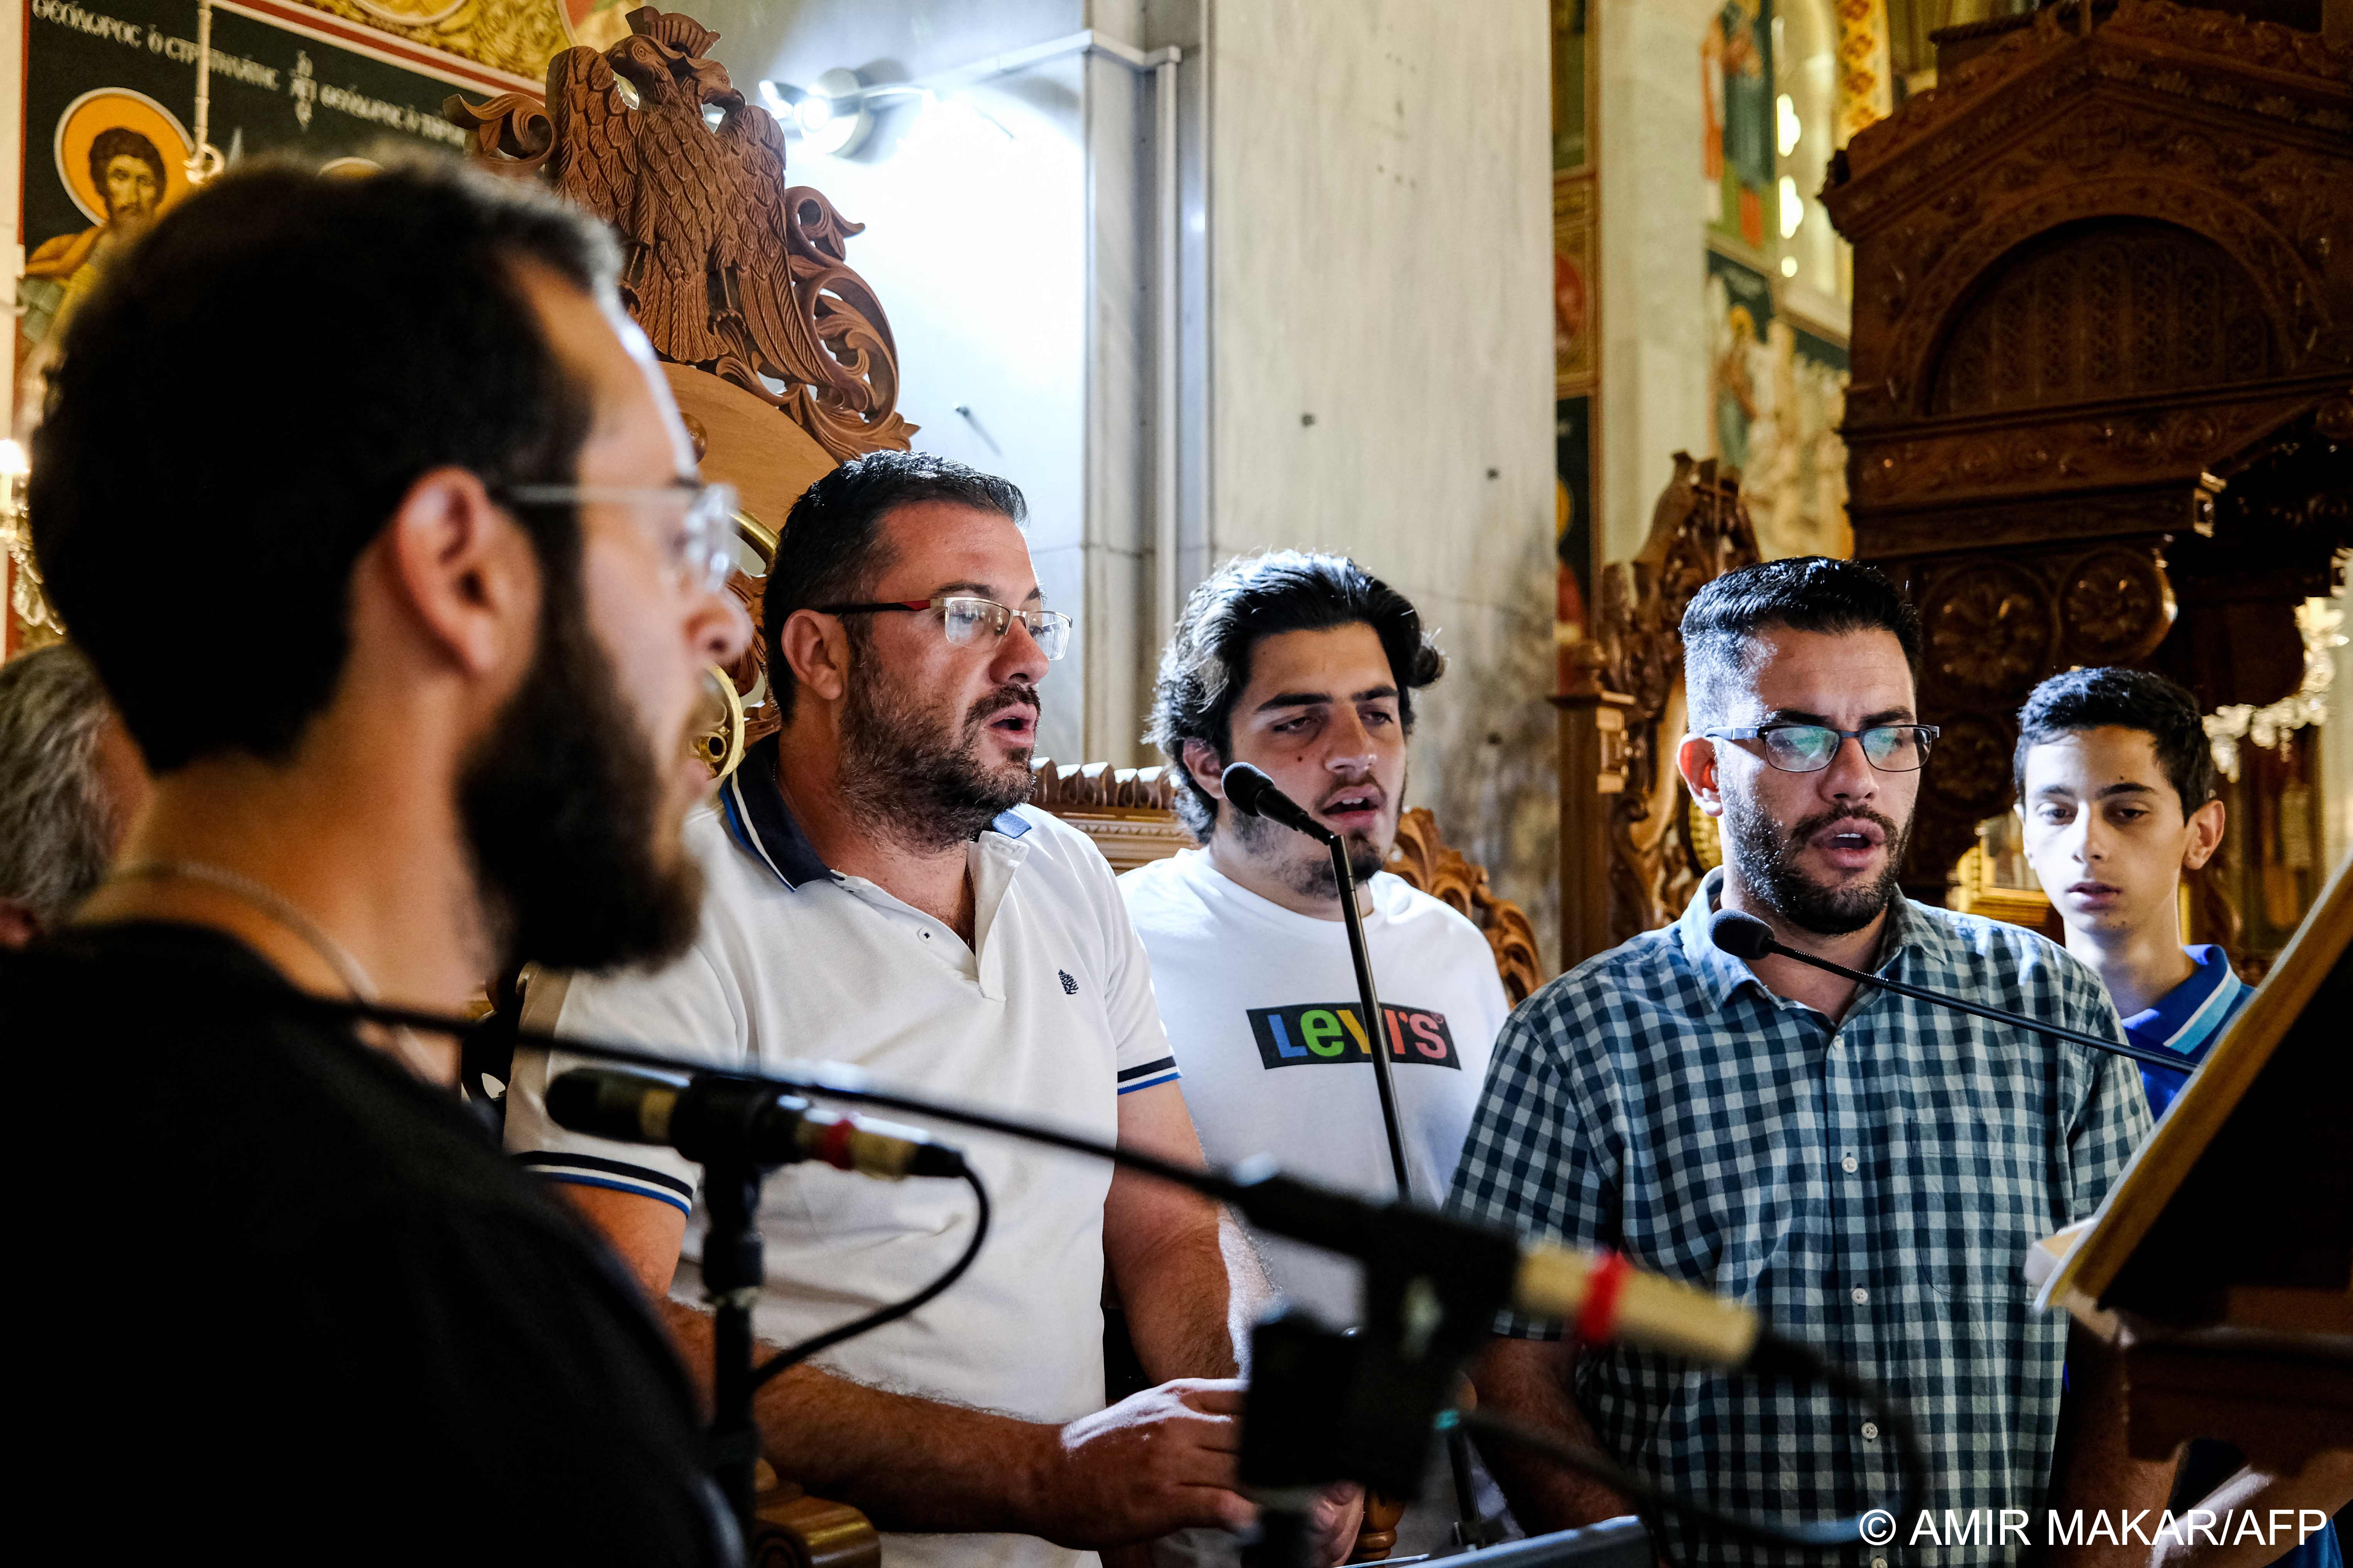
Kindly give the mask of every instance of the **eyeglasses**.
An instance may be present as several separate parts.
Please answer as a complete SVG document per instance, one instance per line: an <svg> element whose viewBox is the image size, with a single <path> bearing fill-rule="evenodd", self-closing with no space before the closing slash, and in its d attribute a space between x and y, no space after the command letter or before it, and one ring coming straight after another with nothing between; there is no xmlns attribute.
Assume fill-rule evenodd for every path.
<svg viewBox="0 0 2353 1568"><path fill-rule="evenodd" d="M820 613L839 616L851 614L942 611L944 634L948 641L958 646L979 646L1000 637L1018 618L1049 660L1060 660L1067 650L1073 620L1069 616L1051 610L1017 610L986 598L965 595L944 595L919 600L810 606Z"/></svg>
<svg viewBox="0 0 2353 1568"><path fill-rule="evenodd" d="M1791 723L1704 731L1704 738L1725 740L1759 740L1765 742L1765 761L1778 771L1803 774L1828 769L1846 739L1859 740L1866 761L1876 770L1888 773L1919 772L1940 732L1940 727L1916 724L1879 726L1862 730L1841 730L1825 726Z"/></svg>
<svg viewBox="0 0 2353 1568"><path fill-rule="evenodd" d="M707 483L681 475L665 484L644 486L528 484L493 488L491 495L506 503L527 506L601 503L631 504L662 500L685 500L679 531L668 543L669 559L683 583L709 595L722 592L734 569L733 521L740 501L734 487L724 483Z"/></svg>

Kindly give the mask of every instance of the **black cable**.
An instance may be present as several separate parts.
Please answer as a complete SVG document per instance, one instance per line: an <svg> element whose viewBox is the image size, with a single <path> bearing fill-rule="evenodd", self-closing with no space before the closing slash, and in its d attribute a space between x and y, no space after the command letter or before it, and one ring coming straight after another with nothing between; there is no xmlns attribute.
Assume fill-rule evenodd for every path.
<svg viewBox="0 0 2353 1568"><path fill-rule="evenodd" d="M1522 1445L1616 1489L1646 1515L1654 1510L1672 1512L1741 1540L1767 1544L1809 1547L1847 1544L1861 1540L1861 1517L1794 1525L1730 1514L1642 1479L1598 1449L1580 1448L1556 1436L1481 1408L1461 1414L1460 1425ZM1874 1417L1896 1455L1902 1492L1890 1514L1902 1519L1928 1496L1925 1458L1917 1432L1908 1415L1873 1383L1828 1361L1814 1346L1765 1330L1737 1373L1799 1384L1818 1384Z"/></svg>
<svg viewBox="0 0 2353 1568"><path fill-rule="evenodd" d="M977 1204L973 1233L962 1255L948 1268L916 1294L879 1309L848 1323L793 1344L759 1365L751 1375L754 1390L786 1370L828 1349L912 1314L950 1287L969 1268L980 1251L989 1228L992 1207L986 1189L976 1173L967 1166L961 1173L972 1189Z"/></svg>
<svg viewBox="0 0 2353 1568"><path fill-rule="evenodd" d="M734 1071L731 1076L773 1085L782 1090L882 1107L1098 1158L1240 1206L1251 1189L1219 1171L1186 1165L1092 1138L871 1085L853 1068L836 1073L785 1066L765 1071ZM1619 1489L1636 1500L1766 1542L1806 1546L1847 1543L1860 1539L1860 1521L1850 1519L1799 1527L1744 1520L1642 1482L1602 1455L1575 1448L1556 1437L1475 1410L1461 1418L1472 1426L1525 1445ZM1915 1427L1873 1385L1825 1362L1811 1347L1766 1332L1746 1366L1759 1375L1817 1380L1877 1411L1896 1446L1905 1486L1913 1500L1926 1497L1926 1471ZM261 1006L344 1020L358 1018L463 1038L473 1026L470 1020L378 1003L313 995L280 984L230 982L221 987ZM516 1028L515 1045L644 1066L667 1073L699 1070L690 1057ZM917 1297L882 1311L892 1315L828 1331L845 1338L914 1310L954 1282L968 1265L986 1227L986 1194L982 1194L983 1219L965 1258ZM755 1386L788 1364L841 1340L822 1335L756 1369ZM0 950L0 971L47 956Z"/></svg>
<svg viewBox="0 0 2353 1568"><path fill-rule="evenodd" d="M1643 1480L1599 1450L1579 1447L1552 1434L1495 1414L1482 1406L1458 1415L1460 1424L1474 1432L1517 1444L1608 1486L1641 1509L1671 1512L1741 1540L1769 1545L1811 1548L1849 1544L1861 1539L1861 1520L1848 1519L1805 1524L1788 1524L1735 1515Z"/></svg>

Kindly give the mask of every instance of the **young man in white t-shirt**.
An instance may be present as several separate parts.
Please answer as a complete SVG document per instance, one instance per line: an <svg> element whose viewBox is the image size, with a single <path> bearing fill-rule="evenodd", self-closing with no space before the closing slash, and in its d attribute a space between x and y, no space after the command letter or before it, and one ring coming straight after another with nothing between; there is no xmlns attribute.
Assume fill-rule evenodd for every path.
<svg viewBox="0 0 2353 1568"><path fill-rule="evenodd" d="M1270 1152L1289 1171L1381 1198L1396 1195L1396 1183L1329 852L1310 837L1228 805L1220 780L1225 766L1247 761L1349 843L1415 1197L1442 1202L1508 1005L1489 944L1467 918L1381 868L1395 841L1405 788L1413 692L1437 679L1445 664L1408 601L1345 556L1281 552L1234 559L1195 590L1161 664L1151 736L1178 770L1177 812L1202 847L1124 874L1119 888L1150 958L1160 1010L1205 1152L1220 1164ZM1356 1321L1356 1265L1303 1245L1262 1238L1272 1281L1294 1300L1339 1325Z"/></svg>
<svg viewBox="0 0 2353 1568"><path fill-rule="evenodd" d="M1465 917L1381 868L1394 843L1404 795L1413 693L1439 678L1444 663L1409 601L1344 556L1280 552L1231 561L1196 589L1161 664L1151 736L1180 771L1177 811L1202 847L1124 874L1119 888L1149 956L1162 1017L1205 1153L1222 1164L1269 1152L1289 1172L1386 1199L1398 1192L1370 1050L1388 1050L1412 1195L1432 1205L1445 1198L1508 1003L1487 941ZM1381 1013L1377 1047L1366 1039L1335 873L1325 847L1291 829L1239 812L1223 799L1221 772L1235 761L1250 763L1347 842ZM1270 1276L1290 1299L1337 1326L1357 1321L1358 1267L1306 1245L1261 1237ZM1417 1511L1442 1523L1444 1504Z"/></svg>

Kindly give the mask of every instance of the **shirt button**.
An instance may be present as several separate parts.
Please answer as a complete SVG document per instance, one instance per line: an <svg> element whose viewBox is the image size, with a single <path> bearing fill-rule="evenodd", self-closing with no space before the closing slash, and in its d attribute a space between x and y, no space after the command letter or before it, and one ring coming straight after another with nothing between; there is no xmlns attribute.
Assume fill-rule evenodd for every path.
<svg viewBox="0 0 2353 1568"><path fill-rule="evenodd" d="M1851 1299L1857 1305L1866 1304L1869 1300L1869 1292L1865 1288L1856 1287L1851 1290Z"/></svg>
<svg viewBox="0 0 2353 1568"><path fill-rule="evenodd" d="M1859 1168L1859 1163L1855 1156L1850 1153L1843 1157L1841 1163L1841 1168L1846 1173L1855 1173Z"/></svg>
<svg viewBox="0 0 2353 1568"><path fill-rule="evenodd" d="M1888 1568L1887 1559L1883 1556L1874 1556L1871 1561L1873 1568Z"/></svg>
<svg viewBox="0 0 2353 1568"><path fill-rule="evenodd" d="M1879 1435L1879 1428L1874 1422L1865 1421L1861 1427L1862 1436L1868 1440L1876 1440Z"/></svg>

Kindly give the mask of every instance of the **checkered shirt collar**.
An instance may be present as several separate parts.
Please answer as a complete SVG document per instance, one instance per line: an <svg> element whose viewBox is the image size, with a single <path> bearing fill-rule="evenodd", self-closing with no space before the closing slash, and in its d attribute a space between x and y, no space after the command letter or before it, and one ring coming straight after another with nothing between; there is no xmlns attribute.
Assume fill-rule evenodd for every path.
<svg viewBox="0 0 2353 1568"><path fill-rule="evenodd" d="M1676 925L1677 944L1720 1007L1745 984L1770 995L1747 963L1715 946L1709 934L1709 922L1720 905L1724 871L1720 867L1706 873ZM1881 950L1873 973L1890 975L1907 950L1917 949L1932 971L1943 956L1945 945L1955 939L1942 927L1915 914L1909 899L1899 895L1890 901Z"/></svg>

